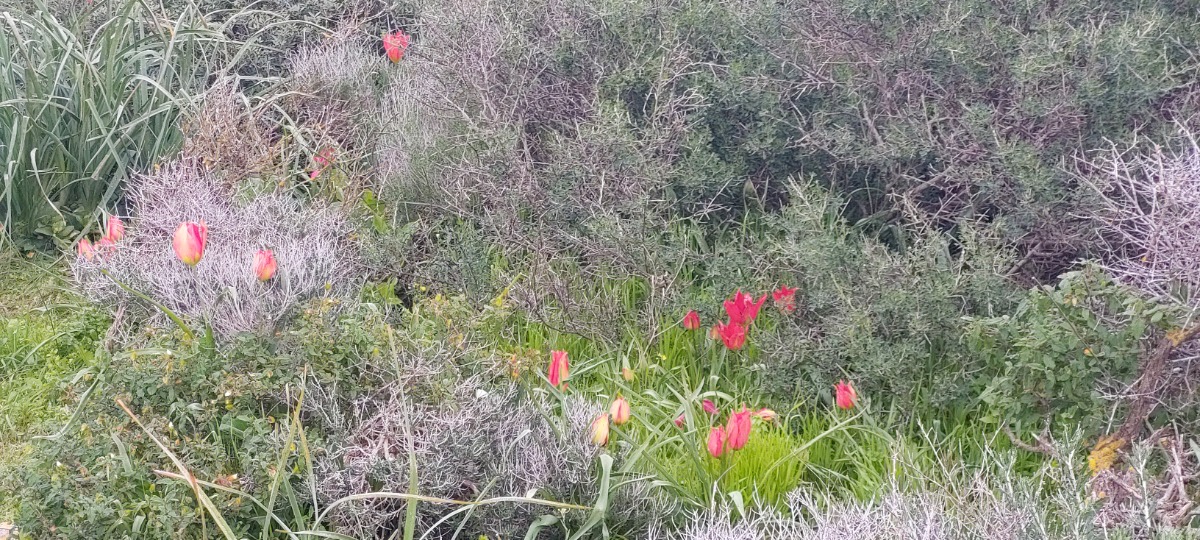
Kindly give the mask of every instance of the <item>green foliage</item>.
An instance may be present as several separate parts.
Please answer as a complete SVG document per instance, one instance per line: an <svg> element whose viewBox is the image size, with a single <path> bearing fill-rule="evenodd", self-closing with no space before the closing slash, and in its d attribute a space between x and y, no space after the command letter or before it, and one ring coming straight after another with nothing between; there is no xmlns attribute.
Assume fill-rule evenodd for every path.
<svg viewBox="0 0 1200 540"><path fill-rule="evenodd" d="M0 153L4 166L0 196L5 232L26 246L38 246L37 242L56 241L61 246L70 245L77 231L89 228L98 211L114 205L124 181L136 170L146 170L162 156L177 149L181 143L178 116L209 70L198 58L203 42L221 38L188 15L165 26L151 24L140 2L128 0L91 35L41 9L31 15L5 13L0 30L0 55L5 79L0 82Z"/></svg>
<svg viewBox="0 0 1200 540"><path fill-rule="evenodd" d="M1128 289L1115 284L1096 267L1087 267L1082 270L1064 274L1056 287L1045 286L1034 288L1011 314L973 320L966 331L964 341L970 352L984 360L986 368L976 378L982 402L987 405L989 422L1014 426L1021 433L1039 431L1049 421L1081 426L1090 432L1101 429L1111 403L1101 398L1106 387L1114 391L1133 380L1142 352L1142 343L1155 332L1170 331L1180 323L1175 313L1161 305L1147 301Z"/></svg>

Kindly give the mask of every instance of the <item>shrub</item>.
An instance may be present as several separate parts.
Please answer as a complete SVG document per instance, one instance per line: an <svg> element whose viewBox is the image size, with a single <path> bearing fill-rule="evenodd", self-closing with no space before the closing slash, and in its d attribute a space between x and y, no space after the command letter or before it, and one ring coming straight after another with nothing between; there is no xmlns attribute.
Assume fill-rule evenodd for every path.
<svg viewBox="0 0 1200 540"><path fill-rule="evenodd" d="M354 249L348 238L350 230L343 217L331 208L303 203L284 193L271 193L251 197L249 201L239 202L232 187L222 183L195 160L185 159L138 178L131 200L137 217L131 224L126 237L91 260L81 256L74 263L75 278L91 300L112 306L126 306L136 309L138 316L166 323L165 315L121 285L136 290L178 314L210 326L223 338L239 332L269 332L302 301L319 296L340 297L353 289ZM173 233L182 222L205 221L210 231L203 259L193 268L180 263L171 249ZM279 263L278 274L268 282L259 282L251 269L253 256L257 249L271 249Z"/></svg>
<svg viewBox="0 0 1200 540"><path fill-rule="evenodd" d="M1051 421L1081 427L1091 434L1102 428L1112 400L1121 395L1134 378L1145 339L1157 330L1166 331L1178 324L1178 314L1158 304L1146 301L1128 289L1115 284L1098 268L1090 267L1080 271L1064 274L1057 287L1044 286L1031 290L1025 299L1011 314L973 320L964 337L970 351L983 359L987 368L978 375L977 384L981 390L980 399L987 404L989 421L1012 427L1019 433L1049 432Z"/></svg>

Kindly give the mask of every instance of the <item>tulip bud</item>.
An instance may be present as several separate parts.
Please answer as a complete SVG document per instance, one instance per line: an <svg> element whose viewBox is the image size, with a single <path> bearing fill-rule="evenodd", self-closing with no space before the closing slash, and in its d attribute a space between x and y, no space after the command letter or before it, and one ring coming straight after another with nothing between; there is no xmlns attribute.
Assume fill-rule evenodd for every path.
<svg viewBox="0 0 1200 540"><path fill-rule="evenodd" d="M633 382L635 378L635 375L634 371L627 367L624 367L621 374L623 379L628 382Z"/></svg>
<svg viewBox="0 0 1200 540"><path fill-rule="evenodd" d="M200 223L188 222L182 223L175 232L173 238L173 248L178 258L189 266L196 266L203 256L207 239L207 226L201 221Z"/></svg>
<svg viewBox="0 0 1200 540"><path fill-rule="evenodd" d="M740 411L731 413L726 426L725 431L729 447L733 450L740 450L747 444L751 428L750 411L744 407Z"/></svg>
<svg viewBox="0 0 1200 540"><path fill-rule="evenodd" d="M77 248L78 255L86 259L84 260L91 261L95 259L95 249L92 243L85 238L79 241Z"/></svg>
<svg viewBox="0 0 1200 540"><path fill-rule="evenodd" d="M674 423L677 427L682 428L685 422L685 416L684 414L680 414L674 421Z"/></svg>
<svg viewBox="0 0 1200 540"><path fill-rule="evenodd" d="M718 414L718 410L715 404L710 400L706 399L702 401L702 407L705 412L711 415L715 415Z"/></svg>
<svg viewBox="0 0 1200 540"><path fill-rule="evenodd" d="M592 422L590 430L591 442L597 446L603 446L607 444L610 430L609 425L609 414L601 414Z"/></svg>
<svg viewBox="0 0 1200 540"><path fill-rule="evenodd" d="M109 240L114 243L117 242L123 238L125 231L124 223L116 216L114 215L109 217L107 221L106 232L103 238Z"/></svg>
<svg viewBox="0 0 1200 540"><path fill-rule="evenodd" d="M622 425L629 421L631 414L631 409L629 403L625 398L618 396L611 405L609 410L613 424L618 425Z"/></svg>
<svg viewBox="0 0 1200 540"><path fill-rule="evenodd" d="M700 327L701 323L698 313L694 310L690 310L683 319L683 327L688 330L695 330Z"/></svg>
<svg viewBox="0 0 1200 540"><path fill-rule="evenodd" d="M551 352L551 362L549 368L548 378L552 386L565 390L567 386L566 380L569 374L569 361L567 351L555 350Z"/></svg>
<svg viewBox="0 0 1200 540"><path fill-rule="evenodd" d="M842 380L835 384L835 396L836 406L841 409L846 410L855 407L857 400L857 394L854 388L846 381Z"/></svg>
<svg viewBox="0 0 1200 540"><path fill-rule="evenodd" d="M252 268L254 273L260 281L266 281L271 279L275 274L277 270L277 263L271 250L258 250L254 255Z"/></svg>
<svg viewBox="0 0 1200 540"><path fill-rule="evenodd" d="M724 428L719 426L711 428L707 440L707 449L710 455L715 458L719 458L725 453L726 447L726 436Z"/></svg>
<svg viewBox="0 0 1200 540"><path fill-rule="evenodd" d="M774 411L767 408L763 408L753 413L753 416L757 417L766 422L775 422L778 418L778 414Z"/></svg>

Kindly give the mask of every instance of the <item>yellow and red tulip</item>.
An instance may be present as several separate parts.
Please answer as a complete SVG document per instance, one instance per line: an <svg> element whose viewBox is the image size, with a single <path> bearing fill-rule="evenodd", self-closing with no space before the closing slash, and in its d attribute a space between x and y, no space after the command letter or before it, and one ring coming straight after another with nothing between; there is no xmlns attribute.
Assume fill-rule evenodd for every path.
<svg viewBox="0 0 1200 540"><path fill-rule="evenodd" d="M614 400L610 406L609 412L613 425L622 425L629 421L631 414L631 408L629 403L624 397L619 396Z"/></svg>
<svg viewBox="0 0 1200 540"><path fill-rule="evenodd" d="M207 238L207 228L203 221L199 222L186 222L179 225L174 234L172 244L177 257L188 266L195 266L200 261L204 254Z"/></svg>
<svg viewBox="0 0 1200 540"><path fill-rule="evenodd" d="M84 238L79 241L77 248L78 255L83 257L85 260L90 261L94 260L96 252L94 246L88 239Z"/></svg>
<svg viewBox="0 0 1200 540"><path fill-rule="evenodd" d="M277 268L277 262L271 250L258 250L254 255L252 268L254 273L260 281L266 281L271 279L276 274Z"/></svg>
<svg viewBox="0 0 1200 540"><path fill-rule="evenodd" d="M388 34L383 37L383 45L388 58L391 62L396 63L403 58L410 43L411 36L400 29L396 31Z"/></svg>
<svg viewBox="0 0 1200 540"><path fill-rule="evenodd" d="M590 429L590 437L592 444L599 446L603 446L607 444L610 432L608 413L599 415L592 423Z"/></svg>

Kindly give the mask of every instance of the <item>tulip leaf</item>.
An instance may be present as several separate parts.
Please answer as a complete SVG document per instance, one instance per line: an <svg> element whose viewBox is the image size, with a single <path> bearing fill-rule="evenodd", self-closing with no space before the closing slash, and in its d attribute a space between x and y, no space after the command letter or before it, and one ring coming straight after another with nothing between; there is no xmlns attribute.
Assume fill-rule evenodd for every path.
<svg viewBox="0 0 1200 540"><path fill-rule="evenodd" d="M549 526L559 523L559 517L550 514L540 516L532 522L524 538L526 540L536 540L542 529Z"/></svg>

